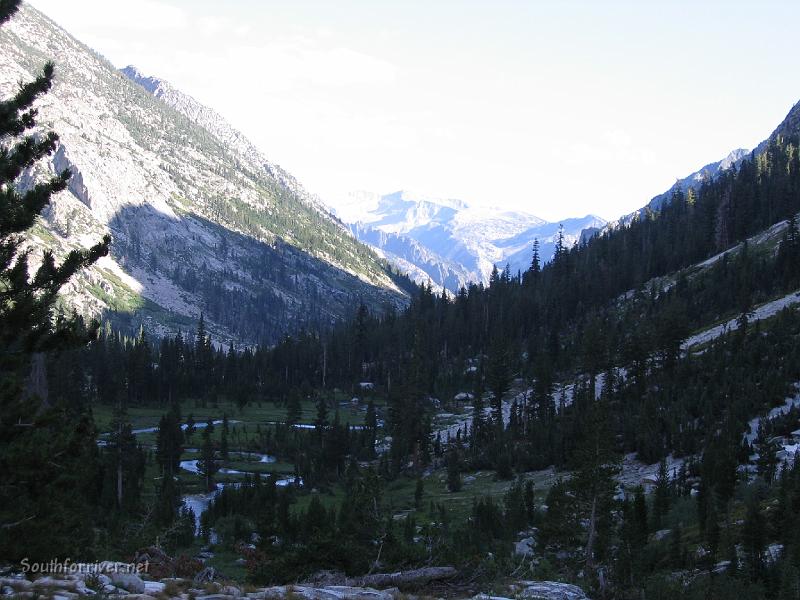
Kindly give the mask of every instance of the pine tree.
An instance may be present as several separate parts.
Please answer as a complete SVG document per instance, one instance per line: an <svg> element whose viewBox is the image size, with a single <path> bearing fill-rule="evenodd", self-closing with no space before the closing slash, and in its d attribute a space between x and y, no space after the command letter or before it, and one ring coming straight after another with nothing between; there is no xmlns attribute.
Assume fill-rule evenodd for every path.
<svg viewBox="0 0 800 600"><path fill-rule="evenodd" d="M173 524L179 515L179 510L181 502L179 492L174 479L173 475L163 475L161 485L158 495L155 511L155 523L161 527L167 527Z"/></svg>
<svg viewBox="0 0 800 600"><path fill-rule="evenodd" d="M85 517L90 486L75 489L80 477L93 476L98 467L92 420L52 407L47 398L44 353L70 346L82 345L97 334L99 323L86 324L78 317L55 316L55 306L59 290L74 275L108 253L109 237L90 249L71 251L59 265L50 251L44 253L40 267L29 277L29 252L23 249L24 238L54 194L65 189L71 175L67 170L23 190L17 185L20 174L57 149L58 137L55 133L34 134L37 112L32 104L52 87L55 71L53 63L47 62L36 80L21 85L13 97L0 102L0 470L3 474L3 484L0 488L0 555L13 560L22 551L30 560L76 554L87 541L90 520ZM19 0L0 1L0 25L6 23L19 8ZM24 546L11 541L25 539ZM24 384L29 372L27 391Z"/></svg>
<svg viewBox="0 0 800 600"><path fill-rule="evenodd" d="M475 455L482 446L487 436L483 397L484 391L483 371L482 367L477 374L475 381L474 395L472 413L471 430L470 434L471 440L471 449Z"/></svg>
<svg viewBox="0 0 800 600"><path fill-rule="evenodd" d="M452 446L448 451L446 460L447 474L447 489L451 492L456 492L460 491L462 486L461 469L461 461L457 450Z"/></svg>
<svg viewBox="0 0 800 600"><path fill-rule="evenodd" d="M619 470L618 463L619 459L612 445L612 436L610 427L607 400L601 399L588 406L588 421L590 425L583 442L576 452L576 472L570 484L575 494L581 514L587 519L587 537L584 551L587 569L592 573L595 566L597 546L604 545L606 540L601 538L608 533L603 529L607 522L601 517L609 513L616 489L614 477Z"/></svg>
<svg viewBox="0 0 800 600"><path fill-rule="evenodd" d="M192 437L195 432L196 428L196 423L192 414L189 414L186 421L186 426L184 430L184 435L187 442L190 442Z"/></svg>
<svg viewBox="0 0 800 600"><path fill-rule="evenodd" d="M542 547L561 548L573 548L577 533L581 528L578 521L573 500L570 496L567 484L562 481L558 481L549 489L545 502L547 509L540 528L540 539Z"/></svg>
<svg viewBox="0 0 800 600"><path fill-rule="evenodd" d="M414 500L415 510L421 510L423 497L424 493L424 483L422 478L418 477L416 481L415 487Z"/></svg>
<svg viewBox="0 0 800 600"><path fill-rule="evenodd" d="M506 348L499 335L495 335L490 351L489 362L487 372L487 383L489 390L492 394L492 410L494 425L497 431L501 432L503 428L503 397L509 391L511 377L510 374L508 353Z"/></svg>
<svg viewBox="0 0 800 600"><path fill-rule="evenodd" d="M229 457L229 447L228 440L229 430L228 419L226 414L224 414L220 438L220 455L223 460L227 461Z"/></svg>
<svg viewBox="0 0 800 600"><path fill-rule="evenodd" d="M209 420L203 432L203 444L201 450L201 457L198 463L198 467L200 474L203 479L206 491L211 491L215 488L214 477L218 469L215 459L214 452L214 445L211 436L213 430L213 426L211 420Z"/></svg>
<svg viewBox="0 0 800 600"><path fill-rule="evenodd" d="M644 491L642 486L638 486L635 491L634 495L633 512L633 541L637 550L643 548L647 543L649 531L647 507Z"/></svg>
<svg viewBox="0 0 800 600"><path fill-rule="evenodd" d="M300 421L302 414L302 408L299 390L294 389L290 392L287 406L286 421L287 425L294 425Z"/></svg>
<svg viewBox="0 0 800 600"><path fill-rule="evenodd" d="M742 531L742 543L745 555L745 564L749 577L753 580L757 580L762 576L764 567L764 561L763 554L765 547L764 519L761 513L759 501L754 493L747 502L745 519Z"/></svg>
<svg viewBox="0 0 800 600"><path fill-rule="evenodd" d="M758 434L756 440L755 447L755 451L758 455L757 466L757 471L759 475L763 477L768 484L772 483L775 477L778 461L776 454L780 448L776 442L769 439L768 435L764 429L763 422L759 422Z"/></svg>
<svg viewBox="0 0 800 600"><path fill-rule="evenodd" d="M679 522L673 529L670 535L669 550L669 558L671 566L676 569L683 567L684 557L684 550L682 528Z"/></svg>
<svg viewBox="0 0 800 600"><path fill-rule="evenodd" d="M530 272L533 276L537 276L541 273L540 252L540 246L538 238L535 238L533 244L532 259L530 268Z"/></svg>
<svg viewBox="0 0 800 600"><path fill-rule="evenodd" d="M111 432L105 448L107 471L107 480L112 484L108 487L113 489L113 500L107 500L107 506L131 515L138 509L144 463L144 459L131 427L124 404L120 404L115 408L110 426Z"/></svg>
<svg viewBox="0 0 800 600"><path fill-rule="evenodd" d="M373 400L370 399L365 417L365 422L368 450L368 455L371 459L375 454L375 447L377 436L378 423L375 406Z"/></svg>
<svg viewBox="0 0 800 600"><path fill-rule="evenodd" d="M566 252L566 249L563 224L560 224L559 227L556 240L553 257L553 262L558 263L564 256Z"/></svg>
<svg viewBox="0 0 800 600"><path fill-rule="evenodd" d="M661 529L662 519L666 514L669 509L670 499L670 484L667 470L666 459L660 462L654 491L653 512L653 530Z"/></svg>
<svg viewBox="0 0 800 600"><path fill-rule="evenodd" d="M183 451L182 445L184 436L181 427L179 418L174 410L170 410L167 414L163 415L160 421L156 437L156 457L161 469L162 475L167 476L177 475L180 461L180 457Z"/></svg>
<svg viewBox="0 0 800 600"><path fill-rule="evenodd" d="M314 423L317 433L322 434L328 425L328 408L327 403L324 397L320 396L317 400L317 407L316 405L317 413ZM374 415L374 407L370 401L370 406L373 406L373 417Z"/></svg>

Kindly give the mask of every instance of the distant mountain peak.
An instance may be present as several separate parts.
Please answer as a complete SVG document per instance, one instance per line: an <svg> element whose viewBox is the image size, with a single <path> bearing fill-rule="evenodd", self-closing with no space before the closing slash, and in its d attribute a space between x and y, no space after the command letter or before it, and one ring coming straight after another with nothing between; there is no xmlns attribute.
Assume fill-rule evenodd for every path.
<svg viewBox="0 0 800 600"><path fill-rule="evenodd" d="M773 139L779 136L796 136L800 135L800 100L791 108L784 119L772 133L769 139Z"/></svg>
<svg viewBox="0 0 800 600"><path fill-rule="evenodd" d="M362 241L371 245L381 254L410 273L420 283L432 282L453 292L470 283L487 283L494 264L503 269L507 263L513 273L526 270L530 263L534 239L539 239L541 259L547 262L551 257L560 225L564 225L566 243L571 245L579 242L584 230L605 227L606 221L593 215L551 223L522 210L502 210L468 203L459 199L432 197L404 190L382 195L363 191L350 194L347 201L337 205L337 215L351 225L351 231Z"/></svg>

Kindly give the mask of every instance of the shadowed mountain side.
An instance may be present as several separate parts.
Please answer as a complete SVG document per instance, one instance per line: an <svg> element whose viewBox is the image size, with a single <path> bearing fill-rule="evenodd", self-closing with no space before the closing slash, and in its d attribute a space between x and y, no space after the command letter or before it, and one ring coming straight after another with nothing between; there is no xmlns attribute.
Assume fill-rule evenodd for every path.
<svg viewBox="0 0 800 600"><path fill-rule="evenodd" d="M369 284L355 275L339 269L280 240L268 243L234 232L197 215L185 214L175 218L145 204L124 207L114 215L109 224L113 237L111 256L133 280L112 278L110 285L128 287L130 302L106 313L112 323L133 331L141 327L160 335L194 328L202 312L209 330L216 342L274 343L288 333L306 329L319 330L354 312L361 301L376 312L403 305L407 299L389 290ZM409 294L416 288L406 277L392 274L393 281Z"/></svg>
<svg viewBox="0 0 800 600"><path fill-rule="evenodd" d="M350 224L350 229L359 240L368 244L383 254L385 258L405 271L419 283L434 282L438 291L442 287L452 290L457 290L476 278L475 273L470 271L463 265L435 253L418 241L410 237L393 233L389 233L360 223Z"/></svg>
<svg viewBox="0 0 800 600"><path fill-rule="evenodd" d="M11 21L0 28L0 96L9 97L22 81L33 81L48 58L57 62L52 90L37 104L40 128L59 134L58 150L24 173L19 182L22 189L68 168L72 174L68 190L56 196L30 234L31 253L40 258L47 249L61 257L74 248L85 247L110 232L117 243L114 253L72 280L62 289L61 303L87 316L113 311L130 315L148 314L148 331L171 331L204 312L219 319L215 339L239 343L270 342L304 324L347 318L360 295L374 308L393 295L400 304L405 294L376 253L356 240L297 180L268 159L220 116L175 89L158 97L125 75L34 8L25 3ZM255 315L259 309L269 313L263 320Z"/></svg>

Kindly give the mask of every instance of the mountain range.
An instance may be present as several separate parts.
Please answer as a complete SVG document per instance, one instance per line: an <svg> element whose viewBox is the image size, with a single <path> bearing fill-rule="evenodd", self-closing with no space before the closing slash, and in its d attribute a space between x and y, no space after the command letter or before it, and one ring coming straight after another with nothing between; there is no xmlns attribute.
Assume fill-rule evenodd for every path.
<svg viewBox="0 0 800 600"><path fill-rule="evenodd" d="M350 228L355 236L407 272L419 283L426 283L455 292L468 283L487 283L495 265L502 269L508 267L513 275L530 267L534 240L539 240L541 262L549 261L552 257L559 231L563 226L563 238L567 247L576 244L586 232L598 231L606 225L606 221L594 215L554 222L548 222L530 213L519 211L500 211L471 205L463 200L431 198L405 191L385 195L363 192L352 193L346 202L337 205L335 212Z"/></svg>
<svg viewBox="0 0 800 600"><path fill-rule="evenodd" d="M34 258L48 248L62 256L73 247L86 247L109 231L113 238L112 254L68 284L64 301L87 315L108 317L115 325L161 333L193 329L201 313L217 343L272 343L291 331L330 324L351 314L362 300L373 310L404 305L413 291L411 280L454 292L472 282L487 283L494 266L516 273L529 267L534 241L539 240L541 262L550 261L560 229L567 247L663 206L677 188L685 192L737 165L750 153L741 148L683 178L639 210L610 224L593 215L550 223L526 211L499 211L472 205L464 200L436 198L404 191L385 194L357 192L331 210L216 112L163 80L142 73L132 65L120 70L29 5L0 32L0 95L8 96L19 81L32 79L47 59L57 59L57 78L53 90L39 103L41 125L60 134L58 151L22 179L28 186L40 177L69 167L73 174L68 191L56 196L29 238ZM773 135L797 128L797 105Z"/></svg>

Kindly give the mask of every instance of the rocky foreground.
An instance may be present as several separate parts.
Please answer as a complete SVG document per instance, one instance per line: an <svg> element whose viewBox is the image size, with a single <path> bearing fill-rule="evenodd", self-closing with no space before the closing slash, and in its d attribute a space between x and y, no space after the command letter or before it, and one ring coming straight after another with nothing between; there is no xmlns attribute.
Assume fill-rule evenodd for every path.
<svg viewBox="0 0 800 600"><path fill-rule="evenodd" d="M321 583L313 583L266 587L256 587L215 580L213 569L205 569L194 578L167 577L153 580L147 575L119 571L119 563L102 563L90 572L78 572L29 578L18 572L0 578L0 597L57 600L75 600L79 598L94 598L98 600L375 600L419 600L432 598L441 594L428 592L420 583L430 583L450 575L450 566L400 573L371 575L361 581L375 585L336 585ZM589 600L580 587L564 583L547 581L519 581L508 585L503 595L447 593L450 598L471 598L475 600L502 600L509 598L532 600ZM401 592L401 588L409 589L414 586L415 593Z"/></svg>

